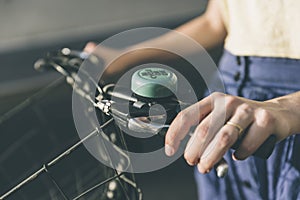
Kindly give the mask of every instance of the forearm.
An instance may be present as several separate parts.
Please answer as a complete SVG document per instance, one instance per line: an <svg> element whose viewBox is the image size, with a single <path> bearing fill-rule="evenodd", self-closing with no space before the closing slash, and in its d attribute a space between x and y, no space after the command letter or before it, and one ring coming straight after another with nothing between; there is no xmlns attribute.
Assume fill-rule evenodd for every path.
<svg viewBox="0 0 300 200"><path fill-rule="evenodd" d="M121 66L124 70L131 66L135 66L140 63L147 62L155 60L156 62L170 60L178 57L175 54L165 51L159 49L178 49L186 55L196 53L199 49L186 44L188 40L193 40L200 45L206 49L211 48L223 42L226 35L226 32L219 9L217 1L211 0L208 6L207 10L204 14L177 28L174 32L170 31L170 32L159 37L140 43L127 48L122 52L127 52L112 64L120 67ZM113 73L113 70L110 72Z"/></svg>
<svg viewBox="0 0 300 200"><path fill-rule="evenodd" d="M221 27L215 27L212 22L213 20L209 19L208 15L205 14L175 29L175 33L171 32L162 36L133 46L128 49L143 49L144 47L159 46L165 49L176 49L180 48L187 54L195 53L198 49L186 45L187 38L191 39L193 40L204 48L209 49L215 47L223 42L226 35L226 31ZM138 52L142 54L144 53L142 50ZM152 51L153 55L155 55L155 50ZM158 58L161 55L157 54ZM151 52L146 52L146 54Z"/></svg>
<svg viewBox="0 0 300 200"><path fill-rule="evenodd" d="M131 55L140 58L150 58L163 59L163 60L172 58L175 56L172 54L163 54L159 49L151 48L152 47L159 47L162 49L181 49L181 52L184 52L185 55L196 53L199 51L199 48L195 48L190 45L187 45L187 40L193 40L204 48L209 49L214 47L222 43L224 39L226 34L225 30L219 30L212 25L212 20L208 18L205 14L179 27L172 32L172 31L164 35L154 39L147 41L141 43L128 48L129 51L135 50L137 51Z"/></svg>

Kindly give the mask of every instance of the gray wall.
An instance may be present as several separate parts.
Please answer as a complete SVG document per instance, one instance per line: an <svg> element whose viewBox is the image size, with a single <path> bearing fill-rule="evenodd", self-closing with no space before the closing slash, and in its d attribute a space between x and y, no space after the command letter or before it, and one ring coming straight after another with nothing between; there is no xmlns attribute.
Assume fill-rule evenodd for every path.
<svg viewBox="0 0 300 200"><path fill-rule="evenodd" d="M42 87L52 79L49 75L39 78L40 74L33 70L33 63L39 58L45 55L46 52L56 50L66 46L75 49L82 49L86 42L91 40L100 42L112 35L128 29L147 26L160 26L168 28L173 28L198 15L204 11L206 4L206 0L115 0L37 0L24 0L20 1L12 0L0 0L0 97L18 93Z"/></svg>
<svg viewBox="0 0 300 200"><path fill-rule="evenodd" d="M134 26L141 26L153 23L169 22L199 14L205 9L205 0L84 0L25 0L21 1L9 0L0 0L0 23L1 27L0 36L0 52L18 49L30 46L34 46L43 44L56 43L60 41L70 41L75 38L81 38L86 35L105 34L121 28L126 28Z"/></svg>

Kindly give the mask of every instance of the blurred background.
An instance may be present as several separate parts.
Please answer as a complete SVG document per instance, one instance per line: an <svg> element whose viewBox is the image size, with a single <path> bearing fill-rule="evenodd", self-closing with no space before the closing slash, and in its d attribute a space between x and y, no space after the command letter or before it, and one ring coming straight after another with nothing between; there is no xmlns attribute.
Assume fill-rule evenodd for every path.
<svg viewBox="0 0 300 200"><path fill-rule="evenodd" d="M54 72L38 73L33 68L33 63L47 52L57 50L65 47L81 50L88 41L100 42L110 36L128 29L148 26L173 28L199 15L205 10L207 2L203 0L150 0L88 0L84 1L76 0L26 0L22 1L8 0L0 0L0 22L1 26L0 37L0 110L1 119L0 125L0 196L68 147L75 143L79 139L73 123L71 107L71 88L64 83L59 84L42 98L34 102L28 107L17 113L6 113L17 105L29 103L24 100L48 85L60 76ZM136 174L136 178L145 200L164 200L197 199L196 188L193 176L193 168L188 166L182 158L171 165L161 170L143 174ZM80 147L69 157L56 165L52 170L52 174L64 189L70 198L92 185L100 181L103 177L103 166L88 153L84 148ZM62 199L48 177L44 175L19 190L7 199ZM215 49L210 52L213 58L217 60L220 54L220 49ZM99 194L95 193L86 199L98 199Z"/></svg>

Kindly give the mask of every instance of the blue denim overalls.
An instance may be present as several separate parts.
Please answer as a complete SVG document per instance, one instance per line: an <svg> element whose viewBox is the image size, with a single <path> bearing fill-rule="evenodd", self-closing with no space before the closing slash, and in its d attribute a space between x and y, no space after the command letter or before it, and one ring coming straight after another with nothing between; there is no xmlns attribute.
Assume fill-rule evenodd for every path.
<svg viewBox="0 0 300 200"><path fill-rule="evenodd" d="M230 166L228 176L223 179L218 179L214 170L204 176L195 170L199 199L204 200L221 200L225 199L232 200L236 199L241 200L245 199L254 200L264 199L289 200L300 199L300 134L289 137L277 144L272 154L267 161L252 156L243 161L234 161L230 158L233 151L230 150L225 157ZM281 58L257 57L234 56L226 50L220 62L220 69L226 88L226 93L260 101L266 100L295 92L300 91L300 60Z"/></svg>

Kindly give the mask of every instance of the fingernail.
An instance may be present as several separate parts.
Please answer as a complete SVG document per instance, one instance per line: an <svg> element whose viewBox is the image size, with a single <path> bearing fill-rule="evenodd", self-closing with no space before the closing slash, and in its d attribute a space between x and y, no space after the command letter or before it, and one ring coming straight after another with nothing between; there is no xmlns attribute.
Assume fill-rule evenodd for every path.
<svg viewBox="0 0 300 200"><path fill-rule="evenodd" d="M234 161L238 161L238 160L235 155L236 154L232 154L232 158Z"/></svg>
<svg viewBox="0 0 300 200"><path fill-rule="evenodd" d="M169 145L165 145L165 152L167 156L173 156L174 152L174 148Z"/></svg>

